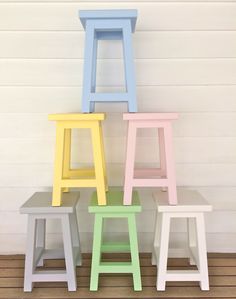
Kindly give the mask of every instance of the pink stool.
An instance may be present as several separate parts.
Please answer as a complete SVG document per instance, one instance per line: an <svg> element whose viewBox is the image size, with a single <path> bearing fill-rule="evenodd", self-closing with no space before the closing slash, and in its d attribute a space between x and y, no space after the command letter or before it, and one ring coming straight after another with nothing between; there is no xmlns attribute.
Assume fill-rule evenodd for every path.
<svg viewBox="0 0 236 299"><path fill-rule="evenodd" d="M178 118L178 113L123 113L123 120L128 120L128 134L127 145L126 164L125 173L124 194L123 205L130 205L132 201L132 191L133 187L168 187L168 203L172 205L177 205L176 181L175 172L175 168L173 156L172 133L172 121ZM158 130L160 155L160 168L150 168L134 169L135 159L135 150L137 130L139 128L157 128Z"/></svg>

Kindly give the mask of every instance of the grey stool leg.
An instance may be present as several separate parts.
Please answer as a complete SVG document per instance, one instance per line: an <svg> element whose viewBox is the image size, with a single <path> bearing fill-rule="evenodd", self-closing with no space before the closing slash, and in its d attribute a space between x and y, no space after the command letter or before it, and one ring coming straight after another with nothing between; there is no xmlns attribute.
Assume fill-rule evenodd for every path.
<svg viewBox="0 0 236 299"><path fill-rule="evenodd" d="M43 266L44 264L43 253L45 249L45 242L46 224L46 219L36 219L36 258L35 264L38 266Z"/></svg>
<svg viewBox="0 0 236 299"><path fill-rule="evenodd" d="M76 266L74 261L73 254L72 236L71 229L70 217L67 213L67 215L62 215L62 229L63 235L64 251L65 255L66 271L68 287L69 292L70 291L76 291L77 286L76 275Z"/></svg>
<svg viewBox="0 0 236 299"><path fill-rule="evenodd" d="M36 220L34 216L29 214L28 219L27 239L26 257L25 260L25 264L24 283L24 291L26 292L30 292L32 291L33 283L33 273L35 269L35 255L36 235Z"/></svg>
<svg viewBox="0 0 236 299"><path fill-rule="evenodd" d="M78 227L78 225L76 211L74 213L70 215L71 230L72 236L72 240L75 254L74 259L76 265L81 266L82 264L81 250L80 243Z"/></svg>

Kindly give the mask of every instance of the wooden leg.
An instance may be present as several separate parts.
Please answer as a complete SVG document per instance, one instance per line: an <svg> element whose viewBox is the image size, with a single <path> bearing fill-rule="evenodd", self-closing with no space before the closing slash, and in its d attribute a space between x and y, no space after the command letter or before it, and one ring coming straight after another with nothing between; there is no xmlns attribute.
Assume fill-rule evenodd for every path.
<svg viewBox="0 0 236 299"><path fill-rule="evenodd" d="M71 129L65 129L65 134L64 151L63 169L63 178L64 178L68 179L70 176L70 171L71 153ZM69 192L69 188L66 187L62 189L64 193L65 192Z"/></svg>
<svg viewBox="0 0 236 299"><path fill-rule="evenodd" d="M76 291L77 286L76 275L76 266L74 262L73 254L73 250L72 233L71 228L69 215L68 214L62 216L62 228L63 236L64 250L65 256L66 270L68 289L70 291Z"/></svg>
<svg viewBox="0 0 236 299"><path fill-rule="evenodd" d="M44 219L37 219L36 222L36 248L41 250L42 255L43 253L43 252L45 249L45 245L46 227L46 220ZM44 264L43 256L41 259L40 256L37 263L36 261L37 266L43 266Z"/></svg>
<svg viewBox="0 0 236 299"><path fill-rule="evenodd" d="M201 279L200 284L201 290L209 290L209 282L208 271L207 254L206 243L205 234L205 230L204 217L203 213L198 213L197 217L196 218L197 241L198 245L198 250L199 266L199 270Z"/></svg>
<svg viewBox="0 0 236 299"><path fill-rule="evenodd" d="M158 265L159 256L160 240L161 227L162 219L162 214L156 211L156 218L155 225L154 240L153 244L154 244L153 248L152 257L152 265Z"/></svg>
<svg viewBox="0 0 236 299"><path fill-rule="evenodd" d="M190 265L196 265L197 263L195 255L195 250L197 247L196 230L196 219L194 218L187 218L188 237L189 255L190 255L189 262L190 260Z"/></svg>
<svg viewBox="0 0 236 299"><path fill-rule="evenodd" d="M167 268L168 252L169 239L170 227L170 220L171 220L170 216L165 213L163 213L162 217L162 221L160 231L161 229L160 238L160 246L158 262L157 281L157 290L160 291L165 291L166 281Z"/></svg>
<svg viewBox="0 0 236 299"><path fill-rule="evenodd" d="M79 266L83 265L82 264L81 249L81 248L79 236L78 224L77 220L77 216L76 211L70 215L70 219L72 235L73 246L76 250L75 257L75 264Z"/></svg>
<svg viewBox="0 0 236 299"><path fill-rule="evenodd" d="M90 285L90 291L97 291L98 287L99 273L99 268L101 257L102 236L103 224L103 219L102 215L98 214L95 214L94 230L93 239L93 243L92 262L91 268Z"/></svg>
<svg viewBox="0 0 236 299"><path fill-rule="evenodd" d="M137 234L135 218L135 214L129 214L128 217L129 236L130 240L130 245L131 257L133 269L133 276L134 290L137 291L141 291L142 289L141 277L140 270L139 256L138 245Z"/></svg>
<svg viewBox="0 0 236 299"><path fill-rule="evenodd" d="M101 123L99 123L100 135L101 142L102 148L102 161L104 174L105 184L106 191L108 191L107 173L106 166L105 157L104 142L103 138L102 127Z"/></svg>
<svg viewBox="0 0 236 299"><path fill-rule="evenodd" d="M164 128L165 151L166 157L166 168L168 183L168 188L169 204L174 205L178 204L177 203L177 198L176 181L175 168L174 163L174 159L173 155L174 155L173 151L172 128L171 123L166 123L165 127Z"/></svg>
<svg viewBox="0 0 236 299"><path fill-rule="evenodd" d="M135 155L136 137L136 133L137 129L131 121L129 121L128 127L127 148L126 156L125 173L124 194L124 196L123 201L124 205L131 205L132 203L132 197L133 183L134 173Z"/></svg>
<svg viewBox="0 0 236 299"><path fill-rule="evenodd" d="M64 128L61 124L57 123L56 136L56 149L55 158L54 175L53 192L53 196L52 205L55 206L60 206L61 204L61 192L62 190L61 185L61 181L63 177L63 171L64 151Z"/></svg>
<svg viewBox="0 0 236 299"><path fill-rule="evenodd" d="M36 266L34 262L35 261L35 257L36 237L36 220L34 216L30 215L28 217L27 240L27 244L25 262L24 281L24 291L27 292L31 292L33 287L32 276Z"/></svg>
<svg viewBox="0 0 236 299"><path fill-rule="evenodd" d="M92 128L92 132L93 152L94 158L95 172L97 188L97 192L98 204L101 205L106 205L106 200L105 183L103 166L103 162L102 158L103 154L102 149L102 142L100 136L100 132L99 123L97 122Z"/></svg>

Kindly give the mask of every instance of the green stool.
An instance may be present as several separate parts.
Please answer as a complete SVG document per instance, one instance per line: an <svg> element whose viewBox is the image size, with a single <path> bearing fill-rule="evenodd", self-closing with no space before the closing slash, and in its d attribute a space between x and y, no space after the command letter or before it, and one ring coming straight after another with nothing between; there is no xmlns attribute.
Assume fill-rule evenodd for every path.
<svg viewBox="0 0 236 299"><path fill-rule="evenodd" d="M93 291L97 291L98 286L99 273L132 273L133 275L134 291L141 291L142 289L140 270L138 244L135 217L135 213L141 212L141 207L137 192L133 192L132 206L123 206L123 191L110 191L106 193L107 197L107 206L98 206L97 195L96 191L93 193L89 209L89 213L95 213L94 233L93 242L92 263L91 267L90 290ZM128 222L129 239L128 243L115 242L110 243L102 241L103 229L103 220L107 218L127 218ZM131 262L101 262L101 254L106 252L112 253L125 252L131 252Z"/></svg>

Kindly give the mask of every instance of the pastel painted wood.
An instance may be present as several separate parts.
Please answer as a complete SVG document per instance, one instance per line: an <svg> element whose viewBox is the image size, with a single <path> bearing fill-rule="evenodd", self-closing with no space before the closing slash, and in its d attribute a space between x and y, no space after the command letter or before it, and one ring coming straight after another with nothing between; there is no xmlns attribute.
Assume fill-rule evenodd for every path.
<svg viewBox="0 0 236 299"><path fill-rule="evenodd" d="M156 204L157 213L156 220L152 258L152 263L157 265L157 282L156 286L158 291L165 291L166 281L199 281L200 283L201 290L209 290L208 268L207 261L207 253L205 235L204 212L210 212L212 207L197 191L180 189L177 193L178 199L178 205L172 206L168 204L168 197L166 192L158 191L153 194ZM188 243L187 254L191 265L196 265L198 270L167 270L168 251L169 243L170 226L172 218L187 218L188 236ZM173 248L172 250L173 257L175 252Z"/></svg>
<svg viewBox="0 0 236 299"><path fill-rule="evenodd" d="M105 113L95 113L93 114L57 114L49 115L49 120L56 121L56 146L55 161L54 174L53 191L52 206L60 206L61 204L62 191L69 192L68 188L83 187L96 187L98 195L98 205L105 205L106 203L107 177L106 170L104 148L101 121L105 119ZM71 161L71 129L90 129L92 137L92 141L94 161L94 168L71 169L70 163Z"/></svg>
<svg viewBox="0 0 236 299"><path fill-rule="evenodd" d="M137 233L135 218L135 214L141 211L141 207L137 191L133 193L133 205L126 207L123 204L123 191L111 190L107 193L107 206L97 206L97 192L93 193L89 207L89 212L95 214L93 242L92 261L90 283L90 291L97 291L98 287L99 273L132 273L133 277L134 291L142 291L138 246ZM103 242L103 228L104 221L109 218L115 219L117 218L121 218L128 221L129 242ZM101 260L101 255L105 252L115 253L122 252L130 252L131 256L131 262L106 262Z"/></svg>
<svg viewBox="0 0 236 299"><path fill-rule="evenodd" d="M127 148L125 170L124 197L124 204L129 206L132 202L132 193L133 187L168 187L168 199L170 204L177 205L176 183L174 159L173 155L172 134L172 121L178 119L178 113L123 113L123 119L128 121L128 127ZM146 128L144 129L155 128L158 130L159 144L160 164L160 168L141 168L135 169L135 156L136 146L137 130L141 128Z"/></svg>
<svg viewBox="0 0 236 299"><path fill-rule="evenodd" d="M38 281L50 282L63 281L67 282L69 291L76 291L77 286L76 275L76 265L82 265L78 226L76 212L76 207L79 197L79 192L74 192L63 195L64 203L62 206L56 208L51 206L52 194L51 192L36 192L20 209L20 213L29 215L28 216L27 243L25 265L24 282L24 292L31 292L33 287L33 283ZM56 249L45 249L46 227L46 221L49 219L57 219L61 220L64 250ZM66 270L46 270L42 271L36 270L37 266L43 266L44 259L60 259L65 257Z"/></svg>
<svg viewBox="0 0 236 299"><path fill-rule="evenodd" d="M134 33L137 16L137 10L86 10L79 12L79 16L86 33L85 38L84 63L82 103L82 112L94 112L95 104L97 102L128 102L128 112L137 112L135 75L132 45L132 31ZM97 60L97 55L98 41L101 40L121 40L123 44L124 64L126 89L125 92L103 93L96 92Z"/></svg>

